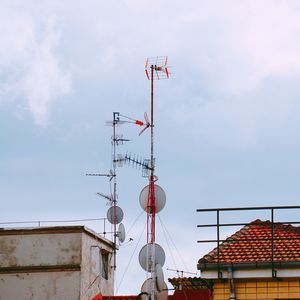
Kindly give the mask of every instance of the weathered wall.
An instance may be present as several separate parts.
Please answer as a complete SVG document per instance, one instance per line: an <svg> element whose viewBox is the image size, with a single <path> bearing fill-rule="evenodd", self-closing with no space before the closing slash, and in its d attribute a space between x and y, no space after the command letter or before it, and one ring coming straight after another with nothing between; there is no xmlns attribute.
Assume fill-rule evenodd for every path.
<svg viewBox="0 0 300 300"><path fill-rule="evenodd" d="M81 300L90 300L94 296L100 292L104 295L113 295L114 291L113 265L112 248L112 242L110 246L108 244L98 241L87 234L83 234L82 239L82 253L81 276ZM109 251L110 265L108 268L108 279L102 278L102 267L101 250Z"/></svg>
<svg viewBox="0 0 300 300"><path fill-rule="evenodd" d="M92 297L100 292L105 295L113 295L113 287L112 251L113 243L100 237L92 231L82 226L56 227L26 229L8 229L0 230L0 300L28 300L90 300ZM110 260L108 270L108 279L103 278L102 273L102 264L101 256L104 249L109 254Z"/></svg>
<svg viewBox="0 0 300 300"><path fill-rule="evenodd" d="M14 235L0 236L0 268L9 267L45 266L68 265L80 264L81 260L81 233L63 233L52 234L38 234Z"/></svg>
<svg viewBox="0 0 300 300"><path fill-rule="evenodd" d="M6 274L0 274L0 300L79 300L80 290L79 292L80 280L80 272L71 272L59 272L37 273Z"/></svg>
<svg viewBox="0 0 300 300"><path fill-rule="evenodd" d="M236 300L249 299L254 300L258 299L262 299L266 300L271 299L293 299L300 298L300 279L280 280L269 280L265 279L267 280L235 282ZM214 295L213 300L228 300L230 296L230 287L228 282L217 282L214 284L213 295Z"/></svg>

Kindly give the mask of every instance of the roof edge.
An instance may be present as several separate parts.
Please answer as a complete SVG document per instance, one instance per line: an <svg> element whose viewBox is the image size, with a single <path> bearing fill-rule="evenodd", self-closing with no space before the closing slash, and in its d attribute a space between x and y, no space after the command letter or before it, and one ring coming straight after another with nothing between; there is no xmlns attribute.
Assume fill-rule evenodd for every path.
<svg viewBox="0 0 300 300"><path fill-rule="evenodd" d="M114 247L114 243L106 238L100 235L91 229L83 225L73 225L69 226L52 226L38 227L34 227L6 228L0 228L0 236L19 235L45 234L59 234L66 233L64 234L73 233L85 233L90 236L102 242L106 243L109 247Z"/></svg>
<svg viewBox="0 0 300 300"><path fill-rule="evenodd" d="M197 269L202 271L207 270L218 270L219 268L224 269L232 268L235 269L251 269L255 268L259 269L264 268L269 268L273 267L280 268L295 268L300 267L300 261L274 261L273 263L270 261L265 261L260 262L241 262L223 263L217 264L219 263L198 263L197 265Z"/></svg>

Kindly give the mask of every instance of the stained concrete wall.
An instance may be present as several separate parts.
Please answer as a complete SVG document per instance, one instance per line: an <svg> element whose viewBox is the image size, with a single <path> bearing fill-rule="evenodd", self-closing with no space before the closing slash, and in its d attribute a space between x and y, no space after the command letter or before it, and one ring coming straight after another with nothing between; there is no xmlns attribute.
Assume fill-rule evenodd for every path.
<svg viewBox="0 0 300 300"><path fill-rule="evenodd" d="M35 233L33 234L0 236L0 267L8 267L50 266L65 265L80 264L81 260L81 233L49 233L39 234Z"/></svg>
<svg viewBox="0 0 300 300"><path fill-rule="evenodd" d="M113 257L112 248L110 244L100 243L91 236L83 234L82 239L82 257L81 280L81 300L89 300L101 291L102 295L113 295L114 291L113 264ZM108 272L108 277L106 280L102 275L102 268L104 267L102 264L102 259L103 252L107 253L109 259Z"/></svg>
<svg viewBox="0 0 300 300"><path fill-rule="evenodd" d="M102 238L95 233L81 226L43 228L12 230L0 230L0 300L62 300L66 299L71 300L90 300L92 296L100 292L104 294L113 294L113 279L112 272L109 276L108 280L104 280L101 275L101 256L94 254L98 252L101 254L101 248L111 253L113 244L109 241Z"/></svg>
<svg viewBox="0 0 300 300"><path fill-rule="evenodd" d="M75 272L70 272L29 273L9 274L0 274L0 300L80 300L80 271Z"/></svg>

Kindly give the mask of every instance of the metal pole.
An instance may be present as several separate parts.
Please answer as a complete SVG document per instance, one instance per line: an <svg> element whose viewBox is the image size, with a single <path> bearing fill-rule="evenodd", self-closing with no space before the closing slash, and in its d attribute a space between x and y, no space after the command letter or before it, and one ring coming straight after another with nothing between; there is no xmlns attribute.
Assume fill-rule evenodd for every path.
<svg viewBox="0 0 300 300"><path fill-rule="evenodd" d="M117 236L116 229L116 208L117 190L116 171L116 124L118 120L116 116L117 115L114 111L113 116L113 172L114 176L113 187L113 233L114 237L113 238L114 244L114 248L113 252L114 260L113 259L114 265L113 267L115 271L116 269L116 240Z"/></svg>
<svg viewBox="0 0 300 300"><path fill-rule="evenodd" d="M106 234L106 229L105 231L106 227L106 222L105 224L106 220L105 222L106 219L104 217L103 221L104 225L103 223L104 229L104 238Z"/></svg>
<svg viewBox="0 0 300 300"><path fill-rule="evenodd" d="M220 251L219 247L220 241L220 229L219 225L220 221L220 215L219 217L220 212L221 211L217 210L217 252L218 268L218 279L222 278L222 274L220 270Z"/></svg>
<svg viewBox="0 0 300 300"><path fill-rule="evenodd" d="M151 279L152 277L151 284L151 296L152 300L156 299L155 298L155 282L156 278L155 271L155 201L154 178L154 70L155 66L153 64L151 67L151 126L151 169L150 184L149 189L150 187L149 195L150 193L151 219L151 241L150 239L151 245Z"/></svg>
<svg viewBox="0 0 300 300"><path fill-rule="evenodd" d="M272 231L272 235L271 242L272 252L271 256L272 254L272 277L275 278L276 276L276 271L274 265L274 210L275 209L271 208L271 215Z"/></svg>

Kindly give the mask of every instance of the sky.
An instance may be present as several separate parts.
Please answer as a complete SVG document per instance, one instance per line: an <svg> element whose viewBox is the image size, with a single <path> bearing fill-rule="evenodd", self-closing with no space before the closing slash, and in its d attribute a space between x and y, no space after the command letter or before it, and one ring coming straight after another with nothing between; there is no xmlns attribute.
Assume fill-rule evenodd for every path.
<svg viewBox="0 0 300 300"><path fill-rule="evenodd" d="M0 222L89 219L105 217L108 205L95 194L99 192L109 194L109 184L106 178L85 177L88 172L107 172L111 167L111 127L105 125L114 111L141 120L145 112L149 113L150 85L144 73L146 57L168 55L171 75L169 79L155 82L155 152L158 183L166 191L167 203L157 219L157 242L164 248L167 258L164 268L165 278L174 277L177 273L166 269L177 269L197 274L197 261L214 245L200 245L196 240L214 237L214 232L197 229L197 224L211 222L215 216L196 213L197 208L289 205L299 205L300 91L300 2L291 0L238 0L145 1L141 0L33 1L0 0L0 197L1 201ZM146 242L146 234L143 230L147 218L139 205L139 193L147 183L140 170L125 165L118 169L118 203L125 215L123 222L127 230L127 239L119 249L115 291L119 294L138 294L146 274L138 264L137 254ZM139 129L131 124L123 124L117 131L132 141L118 147L118 154L128 152L149 158L149 131L138 137ZM84 223L99 233L103 231L102 222ZM256 212L253 216L244 215L248 221L259 218L269 218ZM227 220L239 219L240 215L226 216ZM223 232L225 236L235 231Z"/></svg>

